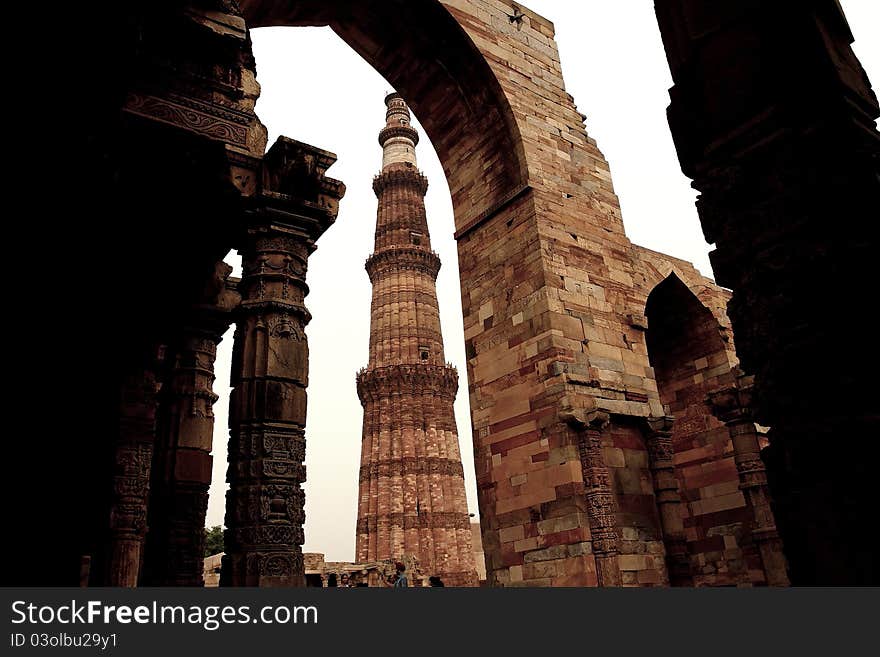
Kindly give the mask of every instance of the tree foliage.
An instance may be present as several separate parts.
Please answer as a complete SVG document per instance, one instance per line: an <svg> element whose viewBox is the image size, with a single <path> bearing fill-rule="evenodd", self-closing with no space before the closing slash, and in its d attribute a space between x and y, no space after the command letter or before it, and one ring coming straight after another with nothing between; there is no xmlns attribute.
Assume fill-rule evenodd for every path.
<svg viewBox="0 0 880 657"><path fill-rule="evenodd" d="M224 552L224 543L223 528L220 526L215 526L210 528L205 528L205 552L204 556L207 557Z"/></svg>

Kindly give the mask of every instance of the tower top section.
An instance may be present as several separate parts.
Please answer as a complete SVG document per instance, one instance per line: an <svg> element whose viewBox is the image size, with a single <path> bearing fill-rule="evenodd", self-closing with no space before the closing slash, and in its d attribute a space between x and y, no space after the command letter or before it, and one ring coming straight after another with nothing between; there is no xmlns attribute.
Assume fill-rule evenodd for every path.
<svg viewBox="0 0 880 657"><path fill-rule="evenodd" d="M417 163L415 148L419 141L419 133L411 126L412 118L408 106L399 94L391 93L385 98L386 110L386 125L379 135L379 142L383 149L383 170L394 165L408 165L416 167Z"/></svg>

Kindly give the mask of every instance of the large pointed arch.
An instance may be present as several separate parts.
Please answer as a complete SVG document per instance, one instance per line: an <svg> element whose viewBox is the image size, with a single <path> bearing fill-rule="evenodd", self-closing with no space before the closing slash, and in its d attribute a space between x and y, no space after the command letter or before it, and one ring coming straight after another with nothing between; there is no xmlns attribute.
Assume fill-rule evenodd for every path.
<svg viewBox="0 0 880 657"><path fill-rule="evenodd" d="M340 37L394 86L414 111L435 147L446 174L453 199L457 231L465 230L525 187L528 175L522 138L510 104L495 74L472 40L443 3L436 1L410 1L394 0L378 3L358 3L318 0L308 0L284 3L262 0L243 0L240 4L249 27L288 26L330 26Z"/></svg>

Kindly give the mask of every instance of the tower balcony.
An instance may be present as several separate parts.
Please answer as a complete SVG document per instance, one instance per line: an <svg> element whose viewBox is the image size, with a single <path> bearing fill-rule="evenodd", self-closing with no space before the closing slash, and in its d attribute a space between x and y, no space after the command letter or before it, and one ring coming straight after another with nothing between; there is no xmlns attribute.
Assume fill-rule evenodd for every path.
<svg viewBox="0 0 880 657"><path fill-rule="evenodd" d="M385 170L381 173L374 177L373 185L373 189L378 198L388 188L397 185L404 187L414 187L424 198L428 189L428 179L416 168L411 165L404 165Z"/></svg>
<svg viewBox="0 0 880 657"><path fill-rule="evenodd" d="M413 142L413 146L417 146L419 142L420 138L418 131L408 124L401 124L388 126L381 131L379 135L379 144L384 148L385 144L391 139L396 138L404 138Z"/></svg>
<svg viewBox="0 0 880 657"><path fill-rule="evenodd" d="M372 283L375 284L378 276L389 272L411 270L419 271L430 276L435 282L441 267L440 257L435 252L412 246L394 246L383 249L372 255L367 261L365 267Z"/></svg>
<svg viewBox="0 0 880 657"><path fill-rule="evenodd" d="M362 404L395 394L412 394L416 395L431 394L453 400L457 394L459 383L458 371L453 365L398 364L379 368L363 369L357 374L357 391Z"/></svg>

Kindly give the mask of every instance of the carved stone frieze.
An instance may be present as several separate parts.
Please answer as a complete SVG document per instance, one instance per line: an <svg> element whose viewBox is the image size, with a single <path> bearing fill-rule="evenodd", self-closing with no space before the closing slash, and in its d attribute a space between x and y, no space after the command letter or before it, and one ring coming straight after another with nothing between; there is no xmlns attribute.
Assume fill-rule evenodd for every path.
<svg viewBox="0 0 880 657"><path fill-rule="evenodd" d="M456 477L464 477L463 465L460 460L431 457L420 458L412 457L403 457L405 458L382 461L376 461L360 467L360 479L364 480L370 477L396 477L412 475L420 476L429 475L436 475Z"/></svg>
<svg viewBox="0 0 880 657"><path fill-rule="evenodd" d="M253 117L194 99L177 96L169 99L131 92L126 102L125 109L131 113L186 129L216 140L244 147L248 147L248 129Z"/></svg>

